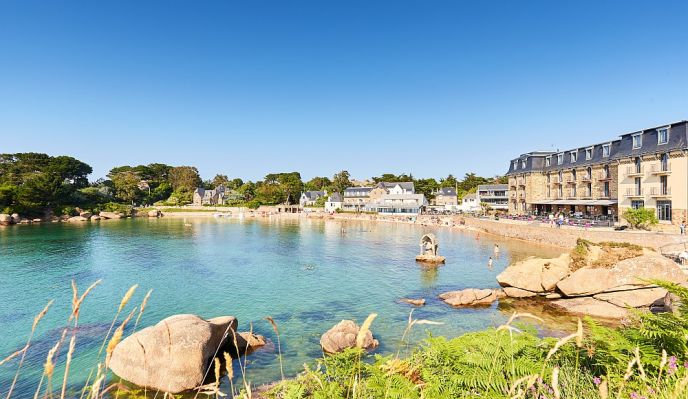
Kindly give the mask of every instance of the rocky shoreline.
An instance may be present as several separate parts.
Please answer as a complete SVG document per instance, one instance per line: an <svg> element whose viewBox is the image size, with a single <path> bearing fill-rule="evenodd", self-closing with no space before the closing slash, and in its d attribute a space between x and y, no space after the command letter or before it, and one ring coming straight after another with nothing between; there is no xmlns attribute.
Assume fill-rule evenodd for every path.
<svg viewBox="0 0 688 399"><path fill-rule="evenodd" d="M472 288L444 293L439 296L447 304L454 307L485 306L503 298L521 299L540 298L547 300L550 307L574 315L582 315L605 319L623 319L629 317L632 309L643 311L673 311L675 298L663 288L652 283L657 280L676 284L687 285L688 277L676 262L650 249L635 246L612 243L592 243L583 241L569 254L563 254L559 257L548 259L532 257L509 266L496 277L501 289L480 289Z"/></svg>

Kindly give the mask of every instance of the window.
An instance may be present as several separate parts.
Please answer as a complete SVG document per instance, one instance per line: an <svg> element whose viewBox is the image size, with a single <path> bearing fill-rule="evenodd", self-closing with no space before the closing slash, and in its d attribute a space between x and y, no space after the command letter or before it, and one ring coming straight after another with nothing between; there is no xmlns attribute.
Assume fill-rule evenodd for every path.
<svg viewBox="0 0 688 399"><path fill-rule="evenodd" d="M593 155L593 147L592 147L585 149L585 154L586 160L591 160Z"/></svg>
<svg viewBox="0 0 688 399"><path fill-rule="evenodd" d="M573 187L572 185L571 191L571 195L572 197L576 197L577 194L577 190L575 184Z"/></svg>
<svg viewBox="0 0 688 399"><path fill-rule="evenodd" d="M521 168L524 169L526 168L526 160L522 160L521 163Z"/></svg>
<svg viewBox="0 0 688 399"><path fill-rule="evenodd" d="M635 167L635 173L641 173L641 159L640 157L636 157L634 161Z"/></svg>
<svg viewBox="0 0 688 399"><path fill-rule="evenodd" d="M602 147L602 156L605 157L609 157L610 153L610 144L604 144Z"/></svg>
<svg viewBox="0 0 688 399"><path fill-rule="evenodd" d="M550 186L547 186L547 196L548 198L551 197L551 190Z"/></svg>
<svg viewBox="0 0 688 399"><path fill-rule="evenodd" d="M641 178L637 177L635 179L635 195L642 195L642 189L641 182Z"/></svg>
<svg viewBox="0 0 688 399"><path fill-rule="evenodd" d="M642 200L634 200L632 201L631 202L631 208L634 209L644 208L644 201Z"/></svg>
<svg viewBox="0 0 688 399"><path fill-rule="evenodd" d="M563 182L563 171L559 171L558 176L558 182L561 183Z"/></svg>
<svg viewBox="0 0 688 399"><path fill-rule="evenodd" d="M661 128L657 130L658 143L659 145L668 143L669 132L669 128L665 128Z"/></svg>
<svg viewBox="0 0 688 399"><path fill-rule="evenodd" d="M545 160L545 166L548 167L551 165L551 157L546 157Z"/></svg>
<svg viewBox="0 0 688 399"><path fill-rule="evenodd" d="M671 221L671 201L657 201L657 218L662 221Z"/></svg>
<svg viewBox="0 0 688 399"><path fill-rule="evenodd" d="M513 164L513 169L516 170L518 165L516 161L514 161Z"/></svg>
<svg viewBox="0 0 688 399"><path fill-rule="evenodd" d="M668 177L666 176L660 176L660 194L663 195L668 195Z"/></svg>
<svg viewBox="0 0 688 399"><path fill-rule="evenodd" d="M586 194L587 197L591 197L592 195L592 183L588 183L587 185Z"/></svg>
<svg viewBox="0 0 688 399"><path fill-rule="evenodd" d="M609 165L605 165L603 171L603 177L606 179L611 178L610 172Z"/></svg>
<svg viewBox="0 0 688 399"><path fill-rule="evenodd" d="M575 183L577 177L577 173L575 169L573 169L572 172L572 179Z"/></svg>
<svg viewBox="0 0 688 399"><path fill-rule="evenodd" d="M563 186L560 185L558 189L558 197L561 198L563 197Z"/></svg>
<svg viewBox="0 0 688 399"><path fill-rule="evenodd" d="M605 181L603 187L603 197L610 197L610 183L607 181Z"/></svg>
<svg viewBox="0 0 688 399"><path fill-rule="evenodd" d="M642 133L637 133L639 134L634 134L632 137L632 148L634 149L638 149L642 147Z"/></svg>
<svg viewBox="0 0 688 399"><path fill-rule="evenodd" d="M547 175L547 183L549 184L551 181L551 175L549 172Z"/></svg>
<svg viewBox="0 0 688 399"><path fill-rule="evenodd" d="M561 165L563 162L564 155L563 153L561 154L557 154L557 165Z"/></svg>
<svg viewBox="0 0 688 399"><path fill-rule="evenodd" d="M592 177L592 168L590 167L588 167L586 171L587 175L586 173L586 179L590 180Z"/></svg>
<svg viewBox="0 0 688 399"><path fill-rule="evenodd" d="M669 155L665 153L666 154L662 154L660 167L661 165L661 171L669 171Z"/></svg>
<svg viewBox="0 0 688 399"><path fill-rule="evenodd" d="M570 155L570 161L571 163L575 163L577 160L577 152L571 152Z"/></svg>

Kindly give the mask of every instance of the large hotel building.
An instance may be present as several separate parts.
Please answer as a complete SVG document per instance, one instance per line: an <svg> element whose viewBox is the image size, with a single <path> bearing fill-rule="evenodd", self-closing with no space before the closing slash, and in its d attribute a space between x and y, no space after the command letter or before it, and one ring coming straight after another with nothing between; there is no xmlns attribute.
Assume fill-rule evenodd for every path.
<svg viewBox="0 0 688 399"><path fill-rule="evenodd" d="M509 182L509 214L545 214L553 212L579 212L585 215L617 217L626 209L642 207L654 209L660 222L678 224L688 216L688 129L686 120L625 134L614 140L567 150L554 152L544 151L527 153L511 161L507 175Z"/></svg>

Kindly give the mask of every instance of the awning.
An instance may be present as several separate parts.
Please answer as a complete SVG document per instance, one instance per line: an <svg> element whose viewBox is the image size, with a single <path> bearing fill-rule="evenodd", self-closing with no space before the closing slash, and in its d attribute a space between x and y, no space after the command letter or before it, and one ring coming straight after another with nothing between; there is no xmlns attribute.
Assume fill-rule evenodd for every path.
<svg viewBox="0 0 688 399"><path fill-rule="evenodd" d="M608 206L613 205L618 203L618 200L544 200L540 201L535 201L531 204L538 205L569 205L592 206Z"/></svg>

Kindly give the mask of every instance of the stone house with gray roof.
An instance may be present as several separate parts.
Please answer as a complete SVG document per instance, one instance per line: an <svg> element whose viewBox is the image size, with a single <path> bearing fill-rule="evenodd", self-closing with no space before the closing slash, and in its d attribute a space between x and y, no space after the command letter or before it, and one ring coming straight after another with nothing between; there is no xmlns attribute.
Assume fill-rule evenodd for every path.
<svg viewBox="0 0 688 399"><path fill-rule="evenodd" d="M225 192L227 191L224 185L220 185L213 189L205 189L200 187L195 190L193 194L193 205L199 206L204 205L224 205L226 200Z"/></svg>

